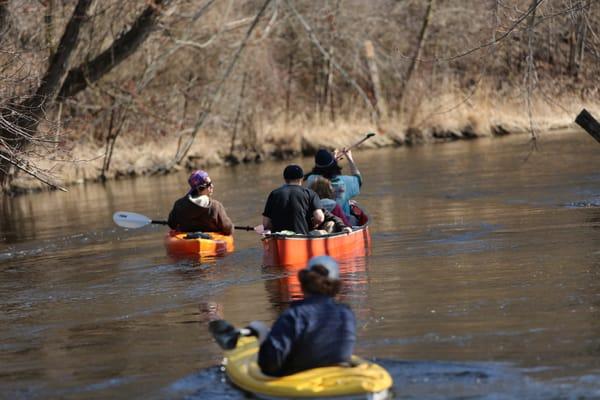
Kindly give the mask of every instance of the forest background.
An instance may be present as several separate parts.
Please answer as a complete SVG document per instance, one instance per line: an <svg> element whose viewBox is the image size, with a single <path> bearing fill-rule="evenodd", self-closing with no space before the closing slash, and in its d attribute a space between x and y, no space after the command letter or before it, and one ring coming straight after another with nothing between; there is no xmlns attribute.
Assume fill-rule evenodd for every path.
<svg viewBox="0 0 600 400"><path fill-rule="evenodd" d="M377 146L404 145L528 132L534 149L540 133L572 127L575 115L584 107L593 113L600 113L598 76L600 72L600 2L593 0L136 0L0 0L0 184L5 195L45 187L62 189L72 183L211 166L311 154L320 147L343 147L372 130L379 134L364 145Z"/></svg>

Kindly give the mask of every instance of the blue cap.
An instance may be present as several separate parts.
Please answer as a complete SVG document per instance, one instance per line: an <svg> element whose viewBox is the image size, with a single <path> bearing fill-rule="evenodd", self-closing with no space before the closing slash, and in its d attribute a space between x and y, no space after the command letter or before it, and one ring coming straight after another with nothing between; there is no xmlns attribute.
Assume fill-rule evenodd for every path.
<svg viewBox="0 0 600 400"><path fill-rule="evenodd" d="M307 265L306 269L310 271L314 269L317 266L321 266L325 268L328 273L327 277L330 279L335 279L335 280L339 279L339 266L337 262L332 257L324 255L325 256L317 256L310 259Z"/></svg>

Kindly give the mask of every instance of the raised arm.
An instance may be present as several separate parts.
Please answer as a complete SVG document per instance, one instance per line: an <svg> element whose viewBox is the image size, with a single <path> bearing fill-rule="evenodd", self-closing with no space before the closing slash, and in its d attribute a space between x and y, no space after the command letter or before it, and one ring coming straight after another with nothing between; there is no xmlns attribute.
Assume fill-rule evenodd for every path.
<svg viewBox="0 0 600 400"><path fill-rule="evenodd" d="M354 175L360 175L360 172L357 167L353 158L351 150L347 150L342 152L347 157L350 169L351 174Z"/></svg>

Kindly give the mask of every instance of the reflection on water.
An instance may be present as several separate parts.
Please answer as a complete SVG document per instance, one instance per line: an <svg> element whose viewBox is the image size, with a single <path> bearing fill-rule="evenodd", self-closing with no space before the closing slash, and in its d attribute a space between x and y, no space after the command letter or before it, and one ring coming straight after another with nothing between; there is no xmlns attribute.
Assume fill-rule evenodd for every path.
<svg viewBox="0 0 600 400"><path fill-rule="evenodd" d="M357 152L356 157L365 181L360 201L371 215L372 255L342 263L343 289L340 300L351 305L358 319L357 354L380 360L395 378L397 398L600 398L600 206L600 174L595 170L598 147L591 146L587 135L564 134L544 139L543 151L522 162L529 149L526 138L517 137L430 146ZM295 271L262 267L262 245L254 232L236 232L236 251L223 258L178 261L167 256L162 243L166 228L154 225L131 231L115 227L110 216L117 210L135 211L156 219L164 219L176 198L187 191L186 174L151 177L75 187L68 193L42 193L0 200L0 398L208 398L240 398L240 393L225 383L218 367L222 354L207 332L207 321L222 317L241 327L254 319L270 323L300 293ZM266 195L281 183L282 162L210 170L217 196L237 225L258 225ZM311 160L296 160L308 167Z"/></svg>
<svg viewBox="0 0 600 400"><path fill-rule="evenodd" d="M292 301L303 299L303 295L300 282L298 276L298 272L306 266L302 265L289 265L285 267L264 267L265 275L265 288L269 294L269 298L272 303L277 305L286 304ZM340 274L343 278L343 283L338 300L349 303L352 298L361 297L361 293L365 295L365 286L367 282L367 278L366 274L368 258L364 257L353 257L339 260L339 264ZM283 276L276 279L269 278L268 275Z"/></svg>

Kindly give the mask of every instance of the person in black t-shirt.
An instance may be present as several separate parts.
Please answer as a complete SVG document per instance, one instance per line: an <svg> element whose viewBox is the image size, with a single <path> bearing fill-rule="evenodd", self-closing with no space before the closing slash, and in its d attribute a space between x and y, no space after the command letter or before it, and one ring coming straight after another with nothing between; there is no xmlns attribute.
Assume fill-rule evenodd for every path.
<svg viewBox="0 0 600 400"><path fill-rule="evenodd" d="M298 234L302 234L306 235L311 230L320 225L324 220L324 215L321 209L320 200L317 194L310 189L301 186L302 181L304 174L302 168L297 165L293 164L288 166L284 169L283 176L286 184L271 192L267 200L263 214L263 227L273 232L286 231L292 231Z"/></svg>

